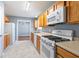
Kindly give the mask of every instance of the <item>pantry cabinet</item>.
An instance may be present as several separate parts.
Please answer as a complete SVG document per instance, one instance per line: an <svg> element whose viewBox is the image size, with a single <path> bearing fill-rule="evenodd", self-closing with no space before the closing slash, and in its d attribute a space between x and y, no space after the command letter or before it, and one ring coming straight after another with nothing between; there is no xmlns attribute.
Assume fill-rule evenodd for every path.
<svg viewBox="0 0 79 59"><path fill-rule="evenodd" d="M9 17L5 16L4 19L4 21L5 23L9 23Z"/></svg>
<svg viewBox="0 0 79 59"><path fill-rule="evenodd" d="M79 1L67 1L66 4L67 10L66 8L67 12L67 22L71 24L74 24L79 23Z"/></svg>
<svg viewBox="0 0 79 59"><path fill-rule="evenodd" d="M67 51L67 50L60 47L61 46L56 46L56 57L59 58L79 58L79 56L78 56L74 54L69 51Z"/></svg>
<svg viewBox="0 0 79 59"><path fill-rule="evenodd" d="M4 49L8 47L10 43L10 36L8 35L4 35Z"/></svg>

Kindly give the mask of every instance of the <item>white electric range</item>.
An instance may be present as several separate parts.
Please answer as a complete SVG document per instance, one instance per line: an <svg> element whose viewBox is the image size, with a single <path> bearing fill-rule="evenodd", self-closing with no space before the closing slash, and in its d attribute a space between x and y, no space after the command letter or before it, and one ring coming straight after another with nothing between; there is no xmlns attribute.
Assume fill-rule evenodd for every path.
<svg viewBox="0 0 79 59"><path fill-rule="evenodd" d="M62 42L69 41L73 40L73 31L71 30L53 30L52 33L52 35L43 36L45 35L43 35L41 40L42 44L41 42L42 48L42 50L45 55L49 58L54 58L55 56L55 50L56 52L55 47L55 43L58 42Z"/></svg>

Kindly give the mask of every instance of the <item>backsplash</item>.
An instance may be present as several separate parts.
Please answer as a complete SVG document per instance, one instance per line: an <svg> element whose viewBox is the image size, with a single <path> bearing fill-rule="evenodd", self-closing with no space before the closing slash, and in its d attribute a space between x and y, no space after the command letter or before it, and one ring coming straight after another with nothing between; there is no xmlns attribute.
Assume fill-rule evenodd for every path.
<svg viewBox="0 0 79 59"><path fill-rule="evenodd" d="M74 25L70 24L58 24L54 26L49 26L43 30L45 31L43 32L52 32L53 29L62 29L65 30L63 29L68 30L73 30L74 31L74 35L75 37L79 37L79 24L72 24Z"/></svg>

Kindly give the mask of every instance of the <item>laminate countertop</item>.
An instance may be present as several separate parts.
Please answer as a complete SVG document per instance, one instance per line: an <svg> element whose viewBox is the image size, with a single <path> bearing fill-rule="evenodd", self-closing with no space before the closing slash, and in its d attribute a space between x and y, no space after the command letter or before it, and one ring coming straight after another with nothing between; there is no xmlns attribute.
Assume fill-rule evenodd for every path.
<svg viewBox="0 0 79 59"><path fill-rule="evenodd" d="M44 36L53 35L51 33L43 32L41 33L37 33L38 36Z"/></svg>
<svg viewBox="0 0 79 59"><path fill-rule="evenodd" d="M9 33L4 33L4 35L9 35Z"/></svg>
<svg viewBox="0 0 79 59"><path fill-rule="evenodd" d="M68 51L78 56L79 56L79 40L75 41L73 41L61 42L56 43L56 45L61 47L62 48L63 48Z"/></svg>

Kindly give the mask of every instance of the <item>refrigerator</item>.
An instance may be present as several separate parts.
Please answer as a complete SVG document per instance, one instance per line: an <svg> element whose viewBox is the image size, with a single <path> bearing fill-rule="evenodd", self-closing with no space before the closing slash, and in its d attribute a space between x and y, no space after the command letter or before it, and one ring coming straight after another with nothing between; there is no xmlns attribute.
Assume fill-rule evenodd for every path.
<svg viewBox="0 0 79 59"><path fill-rule="evenodd" d="M4 35L3 37L4 31L4 3L0 1L0 58L2 56L3 48L3 43Z"/></svg>
<svg viewBox="0 0 79 59"><path fill-rule="evenodd" d="M5 33L9 33L10 35L10 44L14 44L15 40L16 40L15 35L15 23L7 23L6 22L5 26L4 30L5 28Z"/></svg>

